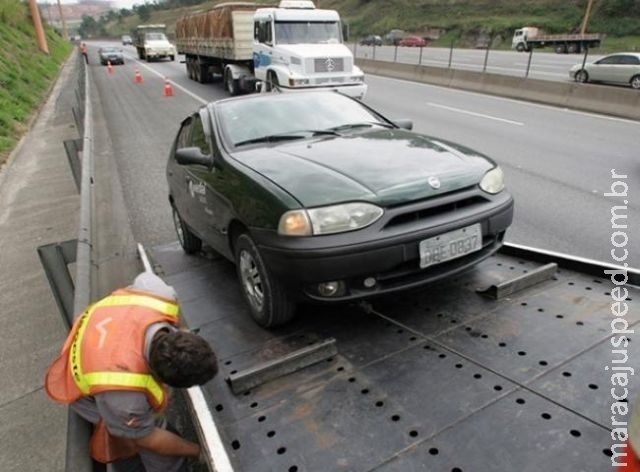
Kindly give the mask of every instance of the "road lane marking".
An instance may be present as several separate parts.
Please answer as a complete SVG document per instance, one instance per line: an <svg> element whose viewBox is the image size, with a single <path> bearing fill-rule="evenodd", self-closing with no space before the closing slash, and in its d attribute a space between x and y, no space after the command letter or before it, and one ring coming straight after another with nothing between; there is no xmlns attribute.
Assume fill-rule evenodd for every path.
<svg viewBox="0 0 640 472"><path fill-rule="evenodd" d="M591 117L609 121L612 121L635 125L640 125L640 121L624 118L605 115L594 112L590 112L567 108L559 105L543 104L520 99L498 96L480 92L467 90L422 82L418 82L413 80L390 77L373 74L368 75L382 81L389 81L398 82L425 88L434 88L459 94L465 94L492 100L510 102L522 106L559 111L571 114Z"/></svg>
<svg viewBox="0 0 640 472"><path fill-rule="evenodd" d="M128 58L139 64L139 65L160 78L168 80L172 85L172 86L177 88L197 101L201 102L203 104L207 104L208 101L200 97L174 81L169 79L164 75L154 69L146 64L138 60L136 57L127 55Z"/></svg>
<svg viewBox="0 0 640 472"><path fill-rule="evenodd" d="M502 122L514 125L520 126L524 126L524 123L497 117L490 115L483 114L457 108L447 106L430 102L427 102L427 105L455 112L469 115L483 118Z"/></svg>

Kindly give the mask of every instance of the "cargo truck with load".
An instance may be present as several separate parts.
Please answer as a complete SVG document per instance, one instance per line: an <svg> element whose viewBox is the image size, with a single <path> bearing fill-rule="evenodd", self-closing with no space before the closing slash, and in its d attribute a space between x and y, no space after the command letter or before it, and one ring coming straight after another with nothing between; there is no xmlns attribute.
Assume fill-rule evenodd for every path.
<svg viewBox="0 0 640 472"><path fill-rule="evenodd" d="M149 24L147 25L139 25L132 31L133 43L136 49L137 53L139 59L149 61L156 59L162 59L167 58L172 61L175 61L176 52L175 47L168 40L166 34L166 26L163 24Z"/></svg>
<svg viewBox="0 0 640 472"><path fill-rule="evenodd" d="M232 95L256 90L256 84L263 84L266 90L293 91L307 89L335 89L352 97L363 98L367 90L363 73L355 64L351 51L343 42L340 17L336 11L316 9L312 1L283 0L278 7L260 8L255 3L222 3L208 10L187 15L177 21L175 29L177 52L185 55L186 70L190 79L203 83L212 82L214 75L222 76L226 90Z"/></svg>
<svg viewBox="0 0 640 472"><path fill-rule="evenodd" d="M553 47L556 53L562 54L571 53L579 53L591 48L598 47L604 39L604 35L600 34L558 34L550 35L544 34L536 27L524 27L516 30L512 39L512 48L520 52L529 51L534 48L549 47Z"/></svg>

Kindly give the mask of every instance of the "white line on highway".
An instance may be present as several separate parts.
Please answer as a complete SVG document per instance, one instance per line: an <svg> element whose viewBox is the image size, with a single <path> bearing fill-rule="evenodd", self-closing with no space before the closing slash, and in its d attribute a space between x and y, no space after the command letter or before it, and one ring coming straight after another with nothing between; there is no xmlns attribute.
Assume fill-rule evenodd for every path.
<svg viewBox="0 0 640 472"><path fill-rule="evenodd" d="M201 102L203 104L207 104L209 101L205 100L182 86L171 80L169 81L172 85L191 97L197 101ZM167 80L165 75L161 74L151 67L138 60L134 57L130 56L126 56L130 59L132 59L138 64L157 76Z"/></svg>
<svg viewBox="0 0 640 472"><path fill-rule="evenodd" d="M519 126L523 126L525 123L510 120L489 115L474 112L457 108L447 106L430 102L427 102L427 105L434 107L445 109L447 110L470 115L502 122L510 124Z"/></svg>
<svg viewBox="0 0 640 472"><path fill-rule="evenodd" d="M564 112L577 115L583 115L610 121L622 122L627 124L640 125L640 121L604 115L556 106L537 103L528 101L505 97L499 97L494 95L486 94L479 92L475 92L443 86L418 82L405 79L398 79L374 74L370 74L371 76L381 80L395 81L427 88L431 87L451 91L455 91L456 94L464 94L483 97L497 101L505 101L528 106Z"/></svg>

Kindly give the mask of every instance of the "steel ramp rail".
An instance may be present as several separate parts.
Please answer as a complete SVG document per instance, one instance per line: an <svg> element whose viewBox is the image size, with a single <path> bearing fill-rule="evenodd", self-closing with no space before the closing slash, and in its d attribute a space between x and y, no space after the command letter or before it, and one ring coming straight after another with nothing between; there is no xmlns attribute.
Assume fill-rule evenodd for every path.
<svg viewBox="0 0 640 472"><path fill-rule="evenodd" d="M462 276L418 290L343 306L302 306L298 317L291 324L272 330L261 329L251 319L243 301L233 264L214 254L188 256L176 243L154 248L153 257L165 280L176 288L186 323L212 343L220 360L221 373L202 390L231 463L236 471L457 471L601 471L611 467L611 374L604 368L611 365L611 280L567 268L564 260L549 278L493 301L475 291L532 273L550 262L546 256L535 262L532 258L499 253ZM225 378L333 337L338 354L324 360L234 396ZM640 319L639 289L629 285L627 322L634 327ZM626 365L639 370L640 362L633 333ZM630 375L631 403L638 390L638 381Z"/></svg>

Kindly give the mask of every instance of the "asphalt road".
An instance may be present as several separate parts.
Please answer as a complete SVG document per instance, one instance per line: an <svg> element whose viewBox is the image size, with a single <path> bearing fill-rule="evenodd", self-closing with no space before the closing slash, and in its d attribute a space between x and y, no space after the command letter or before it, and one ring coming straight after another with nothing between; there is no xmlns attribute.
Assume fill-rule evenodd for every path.
<svg viewBox="0 0 640 472"><path fill-rule="evenodd" d="M497 74L521 77L525 77L529 68L528 77L536 79L566 82L570 80L568 73L569 69L575 64L583 62L584 54L557 54L550 48L534 50L529 65L529 53L520 53L515 51L489 50L475 49L457 49L426 47L422 49L413 47L404 47L384 46L374 48L370 46L351 45L351 49L355 52L356 57L411 64L420 64L428 66L460 69L474 71L484 71ZM594 61L604 56L594 50L588 54L587 62Z"/></svg>
<svg viewBox="0 0 640 472"><path fill-rule="evenodd" d="M640 189L637 139L640 123L403 81L368 76L369 91L365 102L377 108L391 118L413 118L416 131L464 144L493 158L504 168L509 189L516 199L516 220L506 236L509 241L611 263L612 235L611 210L614 205L627 205L617 213L627 215L628 228L619 230L627 234L628 262L631 267L640 267L640 237L637 232L640 210L636 187ZM183 118L207 101L227 97L220 84L201 85L187 79L184 64L173 62L141 63L133 59L133 48L126 48L127 63L108 75L106 68L94 65L92 69L96 90L104 106L105 124L111 138L136 240L150 247L176 240L171 220L164 170L170 146ZM627 197L604 197L615 180L624 180L629 188ZM174 97L163 97L164 77L173 83ZM136 67L144 77L144 84L135 84L133 78ZM625 179L611 179L612 169L629 177Z"/></svg>

